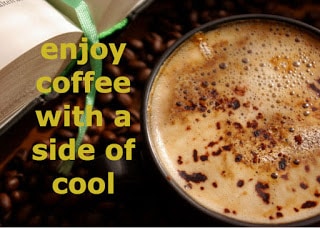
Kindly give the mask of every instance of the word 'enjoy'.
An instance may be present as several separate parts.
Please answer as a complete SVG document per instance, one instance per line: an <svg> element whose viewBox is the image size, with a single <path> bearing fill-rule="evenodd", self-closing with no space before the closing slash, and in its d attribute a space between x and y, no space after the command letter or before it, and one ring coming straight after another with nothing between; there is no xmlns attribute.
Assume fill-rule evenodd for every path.
<svg viewBox="0 0 320 228"><path fill-rule="evenodd" d="M50 60L54 60L59 58L62 59L68 59L68 55L72 59L77 59L77 64L82 65L86 64L88 60L88 54L95 59L104 59L108 56L110 48L113 59L112 64L116 65L118 64L125 49L126 43L120 43L118 50L115 43L108 43L109 49L106 44L102 43L93 43L89 50L88 44L88 40L86 37L82 37L81 41L78 46L81 48L81 58L78 59L78 47L77 47L76 43L60 43L60 54L59 52L59 48L56 43L49 42L42 45L41 50L41 54L43 58ZM97 49L101 49L101 53L97 53Z"/></svg>

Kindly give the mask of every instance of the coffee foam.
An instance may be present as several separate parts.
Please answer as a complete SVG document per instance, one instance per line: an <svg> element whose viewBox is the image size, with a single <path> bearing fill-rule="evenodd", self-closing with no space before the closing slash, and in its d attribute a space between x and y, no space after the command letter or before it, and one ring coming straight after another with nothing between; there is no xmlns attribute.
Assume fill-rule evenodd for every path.
<svg viewBox="0 0 320 228"><path fill-rule="evenodd" d="M320 206L320 48L319 37L315 37L295 27L278 22L254 20L250 22L235 22L208 32L199 32L186 41L171 54L160 69L153 83L148 104L148 129L155 155L170 180L174 182L196 202L214 212L246 222L260 224L278 224L298 221L320 214Z"/></svg>

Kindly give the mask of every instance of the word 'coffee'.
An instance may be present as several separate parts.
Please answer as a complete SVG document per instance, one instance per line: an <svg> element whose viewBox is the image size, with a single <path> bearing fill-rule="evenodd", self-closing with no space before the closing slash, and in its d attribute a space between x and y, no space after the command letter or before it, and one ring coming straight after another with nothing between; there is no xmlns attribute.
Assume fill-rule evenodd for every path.
<svg viewBox="0 0 320 228"><path fill-rule="evenodd" d="M198 32L191 36L174 50L159 69L152 83L147 103L147 129L151 147L156 158L168 179L197 204L215 214L247 223L258 224L279 224L297 222L320 214L320 46L319 37L293 25L270 19L252 19L229 22L210 31Z"/></svg>

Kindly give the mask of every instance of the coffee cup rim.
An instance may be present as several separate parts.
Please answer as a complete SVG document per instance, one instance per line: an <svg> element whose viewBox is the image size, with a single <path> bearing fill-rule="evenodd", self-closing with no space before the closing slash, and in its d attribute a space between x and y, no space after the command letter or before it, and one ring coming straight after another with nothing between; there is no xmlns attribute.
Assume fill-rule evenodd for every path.
<svg viewBox="0 0 320 228"><path fill-rule="evenodd" d="M153 84L161 67L169 56L181 45L193 35L198 32L206 32L215 29L224 24L242 20L264 20L277 21L289 24L305 30L315 35L320 37L320 29L299 20L284 16L269 14L238 14L240 15L235 15L213 20L195 28L186 33L181 37L163 53L153 68L144 90L141 111L142 132L144 137L148 152L156 166L164 178L166 179L169 175L154 152L155 150L152 145L151 141L150 132L148 126L148 104ZM300 221L298 221L287 223L256 224L228 217L220 213L207 209L189 196L182 190L174 180L167 181L181 196L198 209L211 217L216 218L228 223L239 226L277 226L281 225L290 226L304 226L313 224L320 221L320 214Z"/></svg>

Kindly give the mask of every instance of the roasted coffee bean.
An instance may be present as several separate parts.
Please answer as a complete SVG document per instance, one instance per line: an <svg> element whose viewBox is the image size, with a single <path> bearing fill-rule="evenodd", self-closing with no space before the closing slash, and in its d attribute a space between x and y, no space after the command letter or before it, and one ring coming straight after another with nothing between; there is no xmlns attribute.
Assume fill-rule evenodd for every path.
<svg viewBox="0 0 320 228"><path fill-rule="evenodd" d="M32 160L27 160L27 161L23 163L23 167L24 171L28 173L32 173L37 172L40 166L40 164Z"/></svg>
<svg viewBox="0 0 320 228"><path fill-rule="evenodd" d="M110 63L106 63L105 66L106 71L109 77L112 76L117 76L121 75L121 69L116 65L114 65Z"/></svg>
<svg viewBox="0 0 320 228"><path fill-rule="evenodd" d="M127 107L131 106L132 102L133 102L131 97L129 96L131 95L125 94L117 94L116 96L118 101L119 101L120 104L126 107Z"/></svg>
<svg viewBox="0 0 320 228"><path fill-rule="evenodd" d="M176 39L171 39L167 41L166 47L168 48L172 46L176 41Z"/></svg>
<svg viewBox="0 0 320 228"><path fill-rule="evenodd" d="M189 15L189 19L192 24L195 23L199 22L198 21L199 16L197 15L199 14L198 11L194 10L192 10Z"/></svg>
<svg viewBox="0 0 320 228"><path fill-rule="evenodd" d="M113 123L115 122L111 122L107 124L106 125L105 129L107 130L114 131L115 131L119 128Z"/></svg>
<svg viewBox="0 0 320 228"><path fill-rule="evenodd" d="M10 192L11 191L12 191L16 190L19 186L20 182L17 176L13 176L11 177L7 177L5 181L5 186L6 190Z"/></svg>
<svg viewBox="0 0 320 228"><path fill-rule="evenodd" d="M7 221L9 221L12 217L12 213L13 215L12 211L8 211L10 212L4 213L3 217L2 215L2 220L0 224L4 226L6 225Z"/></svg>
<svg viewBox="0 0 320 228"><path fill-rule="evenodd" d="M103 105L107 104L111 102L112 102L112 101L114 97L113 93L97 93L96 100L97 98L97 102Z"/></svg>
<svg viewBox="0 0 320 228"><path fill-rule="evenodd" d="M37 226L41 226L42 221L42 217L39 215L35 215L31 217L28 222L28 226L34 227Z"/></svg>
<svg viewBox="0 0 320 228"><path fill-rule="evenodd" d="M21 160L22 161L26 161L28 157L29 153L30 152L26 149L22 148L20 148L16 154L15 156L16 158Z"/></svg>
<svg viewBox="0 0 320 228"><path fill-rule="evenodd" d="M18 170L14 169L12 170L7 170L4 174L5 177L12 177L19 176L19 174Z"/></svg>
<svg viewBox="0 0 320 228"><path fill-rule="evenodd" d="M136 54L128 47L127 46L124 50L123 54L123 58L124 58L128 61L135 59L136 59Z"/></svg>
<svg viewBox="0 0 320 228"><path fill-rule="evenodd" d="M35 206L34 206L31 204L27 204L22 206L18 208L17 209L17 210L14 217L15 217L16 221L17 224L20 225L26 224L29 219L32 215L32 212L35 211Z"/></svg>
<svg viewBox="0 0 320 228"><path fill-rule="evenodd" d="M30 189L35 189L40 185L38 184L42 182L39 181L39 177L37 175L33 174L29 174L29 176L27 178L27 188Z"/></svg>
<svg viewBox="0 0 320 228"><path fill-rule="evenodd" d="M88 134L92 135L95 134L100 134L103 130L105 126L105 122L103 118L101 118L101 123L98 124L100 125L97 125L96 120L97 119L93 118L94 123L90 126L89 126L87 130Z"/></svg>
<svg viewBox="0 0 320 228"><path fill-rule="evenodd" d="M146 61L149 63L154 64L155 60L155 56L149 53L148 53L145 58L145 62Z"/></svg>
<svg viewBox="0 0 320 228"><path fill-rule="evenodd" d="M20 203L25 203L29 198L29 193L27 191L21 190L14 190L16 191L12 191L10 195L11 197L12 202L15 203L22 204Z"/></svg>
<svg viewBox="0 0 320 228"><path fill-rule="evenodd" d="M115 111L107 107L105 108L103 108L102 111L103 116L108 120L114 120L116 117Z"/></svg>
<svg viewBox="0 0 320 228"><path fill-rule="evenodd" d="M140 60L134 59L132 61L131 59L128 63L128 67L132 69L133 70L138 70L142 68L145 68L146 67L146 63Z"/></svg>
<svg viewBox="0 0 320 228"><path fill-rule="evenodd" d="M87 134L86 133L83 137L82 143L85 144L90 144L91 142L90 136Z"/></svg>
<svg viewBox="0 0 320 228"><path fill-rule="evenodd" d="M136 50L143 49L144 45L142 41L138 39L134 38L132 38L127 41L127 42L129 46L130 47Z"/></svg>
<svg viewBox="0 0 320 228"><path fill-rule="evenodd" d="M200 23L205 23L210 21L212 18L210 14L211 11L207 10L202 11L200 14L200 18L198 19L202 22Z"/></svg>
<svg viewBox="0 0 320 228"><path fill-rule="evenodd" d="M170 32L167 34L171 37L169 38L177 39L183 36L182 35L180 32L176 31L171 31L173 32Z"/></svg>
<svg viewBox="0 0 320 228"><path fill-rule="evenodd" d="M50 227L52 227L60 225L60 219L56 216L50 214L50 215L47 216L47 220L45 224Z"/></svg>
<svg viewBox="0 0 320 228"><path fill-rule="evenodd" d="M68 128L59 128L56 132L57 136L58 136L64 139L67 139L75 137L75 133Z"/></svg>
<svg viewBox="0 0 320 228"><path fill-rule="evenodd" d="M115 142L120 145L124 145L126 143L127 139L127 138L123 136L120 136L116 138Z"/></svg>
<svg viewBox="0 0 320 228"><path fill-rule="evenodd" d="M137 77L138 81L143 83L149 78L151 71L151 69L147 67L142 69L137 73Z"/></svg>
<svg viewBox="0 0 320 228"><path fill-rule="evenodd" d="M205 4L204 2L205 6L205 7L210 8L214 7L216 4L216 0L205 0Z"/></svg>
<svg viewBox="0 0 320 228"><path fill-rule="evenodd" d="M144 38L151 48L151 51L155 53L159 53L163 51L164 48L163 43L163 38L158 34L154 32L149 32L145 38Z"/></svg>
<svg viewBox="0 0 320 228"><path fill-rule="evenodd" d="M0 192L0 210L1 214L3 214L11 210L12 207L12 203L10 198L7 193L2 192L1 194Z"/></svg>
<svg viewBox="0 0 320 228"><path fill-rule="evenodd" d="M41 203L46 206L50 206L54 205L61 199L61 195L58 194L52 191L51 191L43 193L40 197L39 195L40 201Z"/></svg>
<svg viewBox="0 0 320 228"><path fill-rule="evenodd" d="M141 130L140 123L135 123L131 125L129 129L130 134L131 133L133 133L137 134L141 132Z"/></svg>
<svg viewBox="0 0 320 228"><path fill-rule="evenodd" d="M46 166L48 170L48 171L52 172L56 172L58 168L62 161L57 159L58 160L48 160L46 164Z"/></svg>
<svg viewBox="0 0 320 228"><path fill-rule="evenodd" d="M132 107L129 107L128 110L130 112L131 116L131 120L134 122L139 122L140 120L140 112L136 106L136 108Z"/></svg>
<svg viewBox="0 0 320 228"><path fill-rule="evenodd" d="M172 27L175 32L182 32L183 29L181 24L173 24Z"/></svg>
<svg viewBox="0 0 320 228"><path fill-rule="evenodd" d="M89 142L87 143L94 145L94 146L99 142L100 138L100 134L101 133L89 136Z"/></svg>
<svg viewBox="0 0 320 228"><path fill-rule="evenodd" d="M113 131L109 130L104 130L102 133L102 137L107 140L110 141L115 141L117 137L117 136Z"/></svg>

